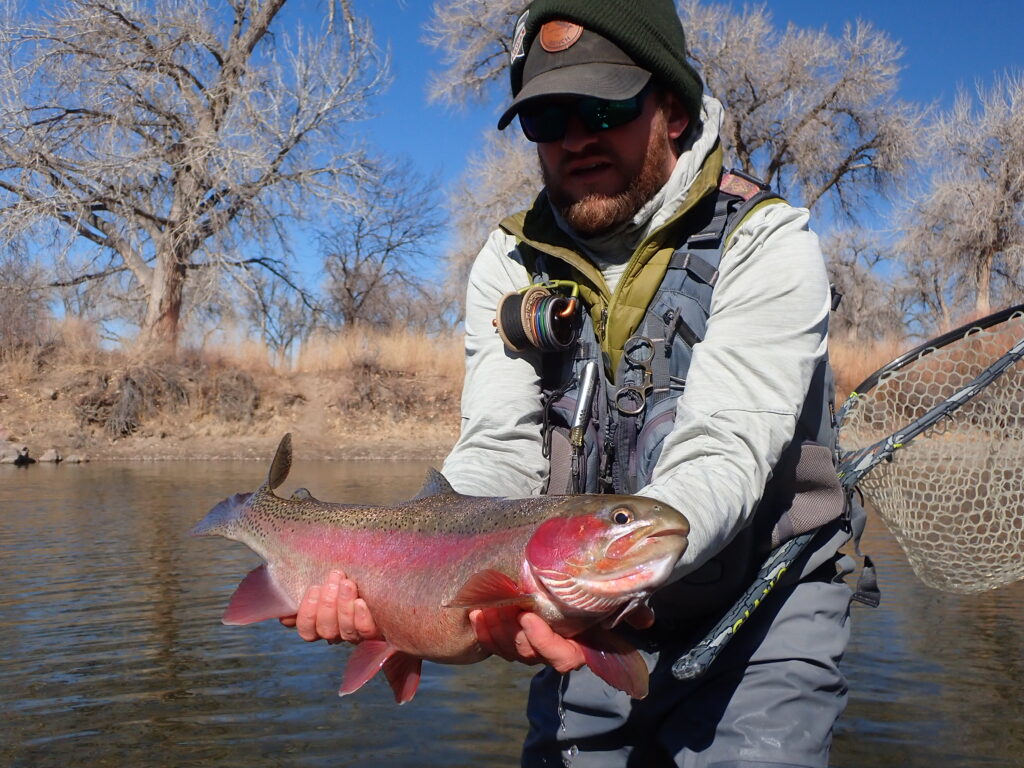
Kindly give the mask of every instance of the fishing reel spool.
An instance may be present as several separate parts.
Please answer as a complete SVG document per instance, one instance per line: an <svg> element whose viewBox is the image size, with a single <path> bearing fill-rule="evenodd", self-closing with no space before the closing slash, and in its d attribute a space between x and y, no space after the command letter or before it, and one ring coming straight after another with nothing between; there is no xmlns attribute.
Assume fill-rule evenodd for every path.
<svg viewBox="0 0 1024 768"><path fill-rule="evenodd" d="M496 317L493 323L506 346L515 351L523 351L532 348L545 352L558 352L570 348L578 339L581 327L580 314L579 287L577 283L559 280L533 284L517 291L505 294L498 303ZM568 297L557 291L569 291Z"/></svg>

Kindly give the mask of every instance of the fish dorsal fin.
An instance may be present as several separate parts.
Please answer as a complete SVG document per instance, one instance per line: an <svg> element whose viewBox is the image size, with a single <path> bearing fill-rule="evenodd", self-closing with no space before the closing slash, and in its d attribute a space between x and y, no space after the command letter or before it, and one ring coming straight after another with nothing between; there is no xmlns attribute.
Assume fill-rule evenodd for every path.
<svg viewBox="0 0 1024 768"><path fill-rule="evenodd" d="M274 457L268 476L267 485L272 490L278 488L286 479L290 471L292 455L291 437L290 433L286 433L281 440Z"/></svg>
<svg viewBox="0 0 1024 768"><path fill-rule="evenodd" d="M456 493L443 474L433 468L429 468L427 473L423 487L413 500L421 499L437 495L455 495Z"/></svg>

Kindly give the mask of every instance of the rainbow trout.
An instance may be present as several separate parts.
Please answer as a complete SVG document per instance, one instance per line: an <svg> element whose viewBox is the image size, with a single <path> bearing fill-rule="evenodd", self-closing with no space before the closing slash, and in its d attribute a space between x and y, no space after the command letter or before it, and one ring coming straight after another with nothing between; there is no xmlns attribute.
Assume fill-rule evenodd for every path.
<svg viewBox="0 0 1024 768"><path fill-rule="evenodd" d="M638 699L647 694L648 670L639 652L609 628L664 583L687 544L688 523L680 513L662 503L641 496L546 496L517 499L466 496L456 493L441 474L431 470L424 490L409 502L386 507L325 503L301 491L288 500L273 493L287 477L291 464L291 435L283 436L265 483L252 493L237 494L217 504L191 532L198 536L218 535L244 543L266 561L243 578L222 617L225 624L240 625L295 614L307 587L325 582L331 569L341 569L355 582L384 639L359 642L349 657L339 694L354 693L382 668L398 702L410 701L418 687L422 661L468 665L489 655L478 643L468 619L469 609L516 604L545 618L558 633L581 642L590 668L611 685Z"/></svg>

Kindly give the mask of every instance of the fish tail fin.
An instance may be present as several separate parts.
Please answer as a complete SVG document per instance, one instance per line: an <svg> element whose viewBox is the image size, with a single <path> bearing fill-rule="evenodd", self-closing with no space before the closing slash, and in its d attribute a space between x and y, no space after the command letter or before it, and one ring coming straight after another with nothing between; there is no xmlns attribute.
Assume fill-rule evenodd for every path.
<svg viewBox="0 0 1024 768"><path fill-rule="evenodd" d="M194 536L207 536L220 535L229 538L233 538L232 533L248 507L248 502L253 493L239 493L225 499L215 505L203 519L191 529L190 534Z"/></svg>

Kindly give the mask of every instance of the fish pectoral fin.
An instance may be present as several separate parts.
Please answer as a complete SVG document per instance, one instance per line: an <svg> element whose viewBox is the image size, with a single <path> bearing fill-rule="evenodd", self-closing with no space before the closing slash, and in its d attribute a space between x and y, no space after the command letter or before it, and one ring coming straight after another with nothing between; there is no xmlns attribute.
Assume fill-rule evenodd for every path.
<svg viewBox="0 0 1024 768"><path fill-rule="evenodd" d="M294 615L298 607L275 583L265 564L254 569L242 580L234 593L221 621L227 625L245 625L268 619Z"/></svg>
<svg viewBox="0 0 1024 768"><path fill-rule="evenodd" d="M504 573L491 569L486 569L473 574L450 601L443 603L443 607L462 608L474 608L495 607L505 605L518 605L528 610L535 605L535 598L522 590L516 582Z"/></svg>
<svg viewBox="0 0 1024 768"><path fill-rule="evenodd" d="M385 640L366 640L356 645L351 654L345 669L342 682L339 691L339 696L344 696L352 693L359 689L383 668L390 658L399 653L395 647Z"/></svg>
<svg viewBox="0 0 1024 768"><path fill-rule="evenodd" d="M396 652L385 661L383 668L397 703L403 704L411 700L415 694L421 678L422 659L403 652Z"/></svg>
<svg viewBox="0 0 1024 768"><path fill-rule="evenodd" d="M614 688L624 691L633 699L642 699L647 696L649 684L649 671L646 663L638 651L625 639L614 633L597 629L593 629L574 639L581 645L587 664L595 674Z"/></svg>

